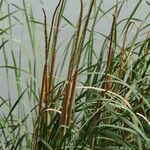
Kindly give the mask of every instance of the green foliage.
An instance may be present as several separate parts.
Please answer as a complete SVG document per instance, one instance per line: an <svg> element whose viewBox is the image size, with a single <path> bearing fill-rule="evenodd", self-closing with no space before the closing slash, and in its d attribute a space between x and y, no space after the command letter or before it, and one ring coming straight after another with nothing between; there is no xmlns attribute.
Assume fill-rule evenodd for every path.
<svg viewBox="0 0 150 150"><path fill-rule="evenodd" d="M150 5L148 1L140 0L136 2L132 10L122 17L123 10L129 2L125 0L119 0L110 8L104 9L105 1L101 0L79 0L78 16L75 23L67 17L66 11L68 7L69 1L65 0L59 0L56 4L51 21L49 25L49 15L45 8L40 12L43 16L42 20L38 20L34 14L34 10L30 1L22 0L21 5L0 0L0 21L1 25L0 32L1 39L0 48L0 71L3 75L5 86L1 86L0 99L0 149L22 150L53 150L116 150L149 150L150 146L150 61L150 26L149 22L150 14L149 9L143 18L138 18L136 13L141 13L141 5L147 6L147 10ZM101 25L105 26L104 18L110 18L107 33L102 33ZM62 36L66 30L71 33L65 42ZM16 35L16 29L20 28L20 35ZM23 36L27 36L27 43ZM45 3L41 1L41 7Z"/></svg>

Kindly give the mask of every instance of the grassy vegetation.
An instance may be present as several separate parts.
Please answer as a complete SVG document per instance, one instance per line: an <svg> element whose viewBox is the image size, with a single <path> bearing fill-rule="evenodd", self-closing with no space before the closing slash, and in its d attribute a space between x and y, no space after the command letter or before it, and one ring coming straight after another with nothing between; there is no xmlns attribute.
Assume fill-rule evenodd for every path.
<svg viewBox="0 0 150 150"><path fill-rule="evenodd" d="M0 0L0 22L1 26L0 31L1 40L0 47L0 73L1 77L0 96L0 149L5 150L65 150L150 150L150 23L150 12L148 9L150 5L149 1L143 0L136 0L132 10L127 12L123 18L123 9L127 9L128 1L124 0L117 0L111 8L103 9L105 1L101 0L79 0L74 2L79 3L78 16L75 23L70 19L66 17L66 11L69 0L60 0L56 2L51 21L49 19L49 15L46 10L41 8L41 12L43 20L37 20L32 7L31 1L23 0L18 4L4 0ZM105 26L103 19L109 17L108 33L102 33L101 24ZM137 13L141 14L141 5L146 6L147 11L142 18L136 17ZM66 28L71 33L65 42L62 38ZM43 8L42 1L34 3L40 3Z"/></svg>

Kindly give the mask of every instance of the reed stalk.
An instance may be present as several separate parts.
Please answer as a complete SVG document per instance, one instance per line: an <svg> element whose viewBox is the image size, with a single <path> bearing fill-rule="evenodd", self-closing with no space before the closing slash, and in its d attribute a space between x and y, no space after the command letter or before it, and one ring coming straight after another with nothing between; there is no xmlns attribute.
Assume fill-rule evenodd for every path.
<svg viewBox="0 0 150 150"><path fill-rule="evenodd" d="M74 46L71 59L70 62L70 64L68 72L68 76L67 80L68 82L66 86L65 99L62 109L62 114L60 120L60 125L70 125L72 110L73 98L74 98L76 82L77 82L78 71L80 60L81 54L83 50L83 46L86 34L89 21L93 6L94 2L94 0L91 1L90 5L86 19L82 32L80 34L81 25L83 10L83 4L82 0L80 0L81 7L80 8L80 13L78 22L77 27L77 31L74 42L75 41L73 46ZM64 135L65 131L63 126L60 130L60 139L62 139ZM71 78L74 77L74 79Z"/></svg>

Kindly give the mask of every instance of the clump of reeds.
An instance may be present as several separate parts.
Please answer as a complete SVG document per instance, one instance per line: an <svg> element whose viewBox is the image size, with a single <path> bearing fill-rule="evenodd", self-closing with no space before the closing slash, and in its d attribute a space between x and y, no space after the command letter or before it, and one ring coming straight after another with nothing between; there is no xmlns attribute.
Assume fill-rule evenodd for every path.
<svg viewBox="0 0 150 150"><path fill-rule="evenodd" d="M47 22L47 18L45 12L43 8L44 18L44 25L45 45L45 61L43 75L41 89L41 91L39 99L39 105L38 118L36 123L37 127L35 128L35 132L33 137L33 141L35 141L32 145L34 150L35 149L40 149L44 148L44 145L39 141L38 140L40 136L44 136L44 140L47 141L48 141L49 137L50 137L51 131L48 127L51 120L51 112L49 112L49 109L54 109L56 105L52 104L52 94L54 78L54 74L56 55L56 50L58 34L59 30L60 22L62 16L61 16L63 12L65 0L60 0L55 10L52 20L51 28L49 33L48 35ZM41 129L44 133L45 135L41 134ZM50 63L48 63L49 61L50 59ZM43 128L45 129L42 130L42 127Z"/></svg>
<svg viewBox="0 0 150 150"><path fill-rule="evenodd" d="M150 138L149 134L150 126L150 105L149 101L150 63L150 57L149 53L150 47L150 34L148 25L143 23L149 18L150 14L149 12L143 21L134 17L142 1L138 1L130 16L122 20L120 18L120 12L127 1L121 0L116 0L116 4L104 13L103 6L104 1L92 0L87 1L88 7L86 16L84 16L85 8L83 0L80 0L80 9L76 26L64 16L64 11L68 0L59 0L53 14L50 27L48 24L48 15L43 8L44 23L35 21L31 10L29 14L26 1L23 0L23 9L14 5L12 6L23 12L25 16L33 53L33 61L29 58L28 64L29 66L28 71L22 70L21 61L22 57L22 49L20 50L18 62L14 52L12 38L13 36L11 18L16 11L11 13L8 6L8 14L0 19L2 21L9 17L9 28L0 32L3 38L0 47L3 52L5 65L0 67L0 69L6 68L7 82L10 86L9 69L14 70L18 97L14 104L12 103L9 85L8 87L8 99L1 98L0 108L7 108L8 114L1 114L0 131L0 135L2 135L2 141L0 141L0 149L22 149L45 150L50 149L59 150L72 149L76 150L91 149L122 149L145 150L150 147ZM63 79L56 80L57 73L58 45L59 33L61 29L62 21L66 21L74 30L74 34L70 39L66 46L61 70L63 70L65 61L69 56L67 72L67 76ZM36 32L35 27L37 23L43 27L44 39L44 63L40 88L40 92L38 92L37 71L38 60L35 53L40 54L36 50ZM96 25L106 14L113 10L112 20L110 26L108 35L101 34L101 29L96 30ZM13 66L9 65L6 50L7 43L11 45L11 50ZM28 99L34 104L31 110L26 114L23 102ZM22 84L21 79L23 73L29 73L29 81L26 81L26 89ZM128 41L132 29L136 29L132 38ZM95 47L95 39L100 42L101 47ZM33 132L29 130L30 126L28 124L32 119ZM7 30L12 37L7 40L8 36ZM15 113L16 108L18 108L18 117ZM0 9L4 2L0 1ZM148 1L146 4L149 5Z"/></svg>
<svg viewBox="0 0 150 150"><path fill-rule="evenodd" d="M42 82L41 91L39 102L39 114L37 123L37 127L34 134L33 141L37 141L33 144L38 148L41 147L41 144L38 145L38 138L40 135L40 131L41 125L45 124L45 133L47 137L47 141L50 136L51 132L48 128L48 120L51 120L47 117L50 117L47 110L56 107L53 105L51 105L51 95L53 87L52 88L52 83L54 79L54 72L56 55L55 50L56 52L57 38L60 21L64 5L64 1L60 1L56 9L55 10L53 17L51 29L49 37L49 41L48 39L47 30L47 21L45 11L43 10L44 14L45 36L45 62L43 76ZM61 112L59 120L59 132L58 141L60 141L63 137L65 133L65 129L64 126L68 126L69 127L71 123L72 114L72 110L74 102L74 98L77 81L78 76L79 72L79 66L80 62L81 54L83 50L83 46L86 35L88 25L93 6L94 2L94 1L91 2L89 10L82 30L81 32L82 23L83 9L83 4L82 0L80 0L81 7L80 10L79 18L76 29L77 29L74 38L72 46L71 57L68 70L67 82L64 89L64 100L62 104ZM50 70L50 74L48 74L48 62L49 50L53 51L51 54ZM53 35L52 44L50 41L52 34L55 34ZM40 122L40 117L43 117L42 122ZM55 23L55 28L53 28L53 23ZM52 46L53 47L50 47L50 43ZM44 103L44 107L42 106ZM44 114L41 116L39 115Z"/></svg>

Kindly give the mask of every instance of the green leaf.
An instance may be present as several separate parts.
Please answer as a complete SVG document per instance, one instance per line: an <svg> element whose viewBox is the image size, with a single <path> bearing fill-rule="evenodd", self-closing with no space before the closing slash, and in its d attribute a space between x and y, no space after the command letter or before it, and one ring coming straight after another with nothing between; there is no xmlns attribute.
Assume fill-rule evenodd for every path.
<svg viewBox="0 0 150 150"><path fill-rule="evenodd" d="M29 88L26 88L21 94L15 103L12 107L7 117L7 121L9 117L13 111L17 106L18 104L21 100L23 96L27 90Z"/></svg>
<svg viewBox="0 0 150 150"><path fill-rule="evenodd" d="M40 138L40 140L49 150L53 150L53 149L44 139Z"/></svg>
<svg viewBox="0 0 150 150"><path fill-rule="evenodd" d="M0 18L0 21L2 21L13 14L19 11L17 10L15 11L10 13Z"/></svg>

